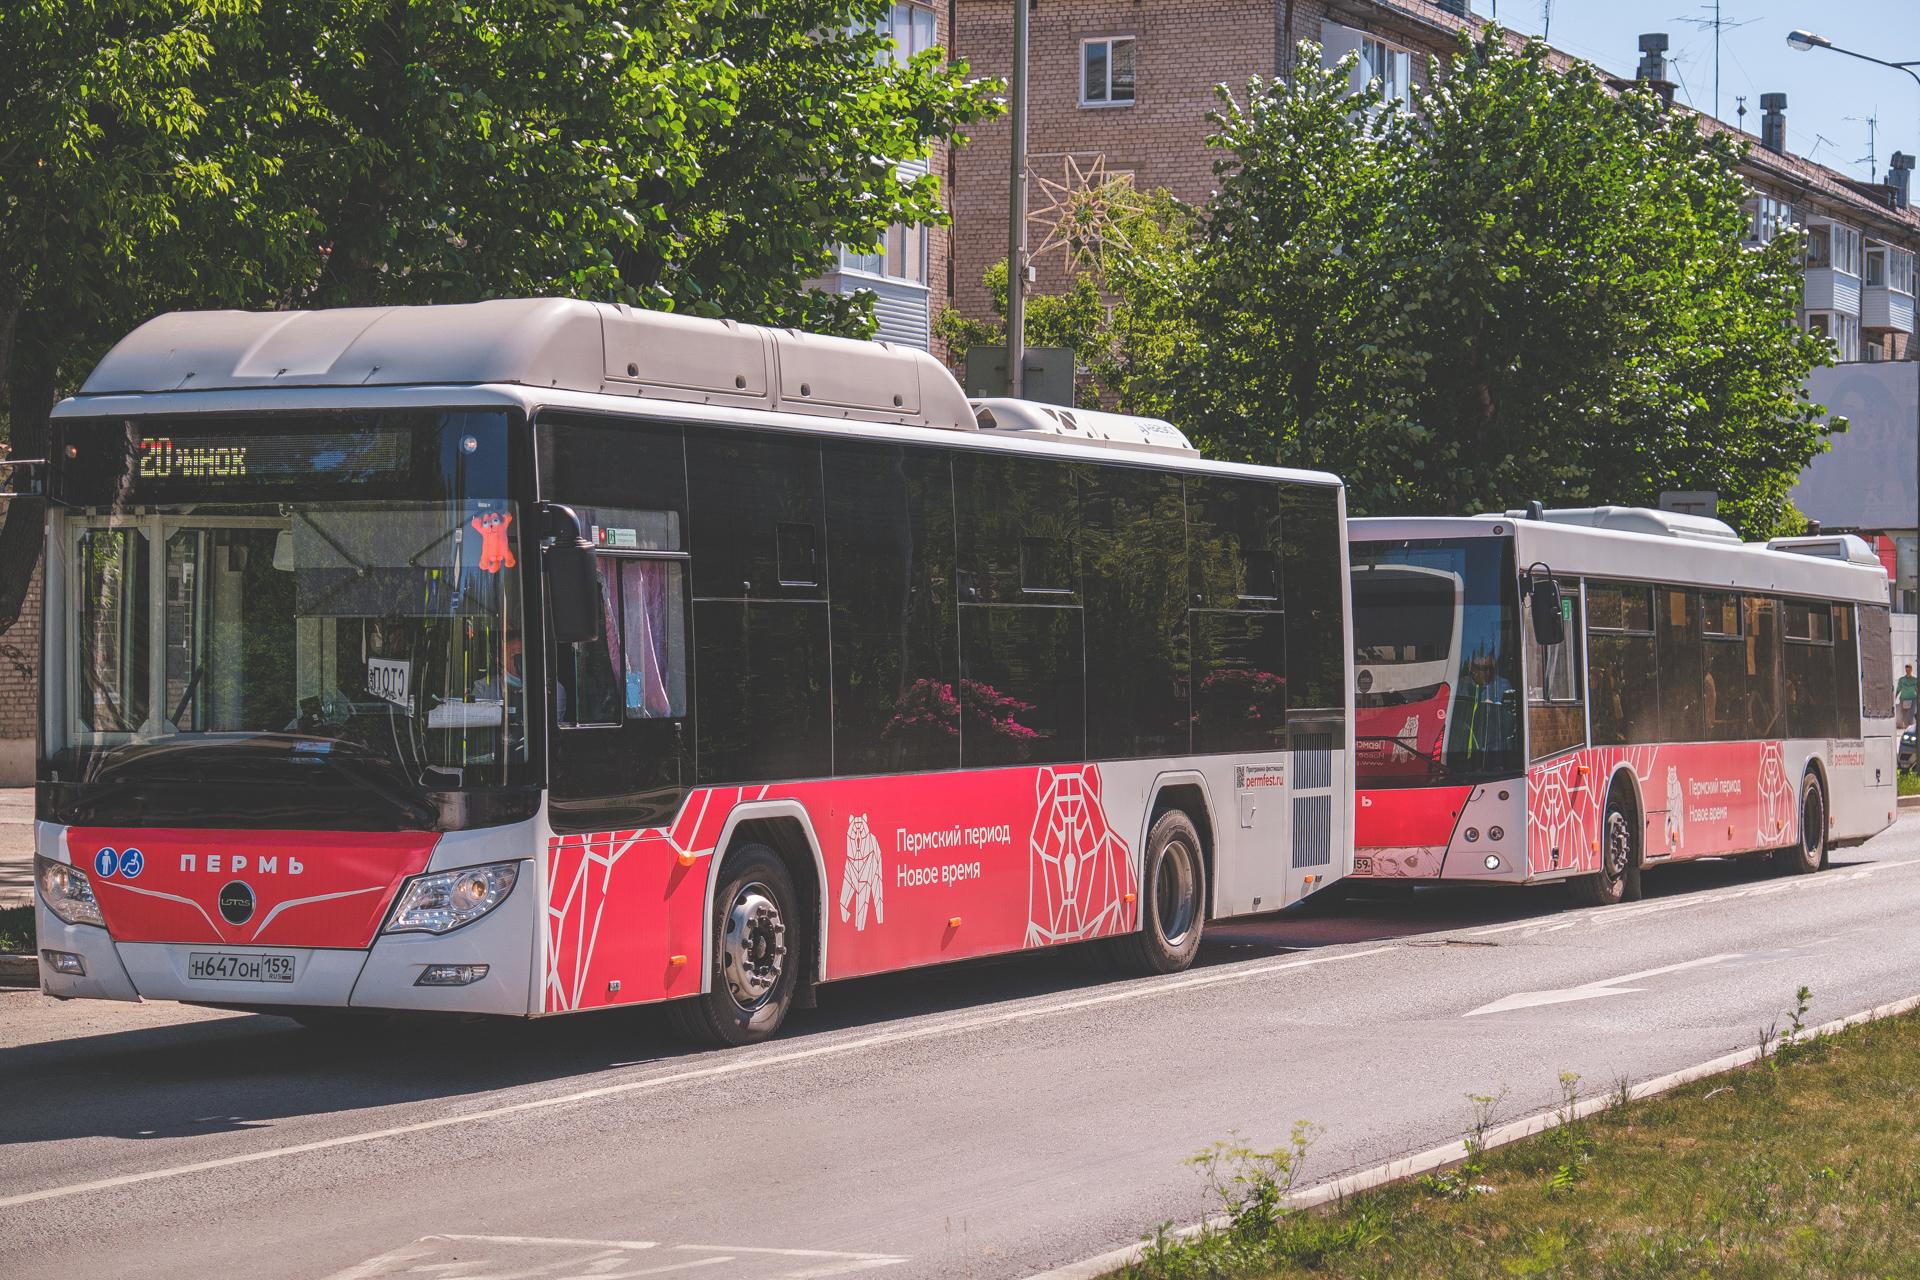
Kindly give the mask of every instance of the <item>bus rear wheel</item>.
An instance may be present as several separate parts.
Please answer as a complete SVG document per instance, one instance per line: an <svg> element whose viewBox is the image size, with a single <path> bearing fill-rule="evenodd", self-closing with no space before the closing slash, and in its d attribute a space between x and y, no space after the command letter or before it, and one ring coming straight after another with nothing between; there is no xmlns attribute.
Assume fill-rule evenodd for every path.
<svg viewBox="0 0 1920 1280"><path fill-rule="evenodd" d="M700 1046L740 1046L767 1039L777 1032L793 1002L799 974L798 930L804 927L797 910L798 895L784 861L766 845L751 843L736 846L723 861L710 930L711 961L705 993L666 1005L668 1016L680 1036Z"/></svg>
<svg viewBox="0 0 1920 1280"><path fill-rule="evenodd" d="M1577 906L1608 906L1639 897L1640 862L1637 837L1629 805L1617 794L1610 797L1602 819L1601 838L1601 866L1598 872L1569 881L1570 894Z"/></svg>
<svg viewBox="0 0 1920 1280"><path fill-rule="evenodd" d="M1818 774L1810 769L1803 778L1800 795L1800 838L1796 844L1776 851L1776 867L1788 874L1810 874L1825 868L1828 862L1828 825L1826 796Z"/></svg>
<svg viewBox="0 0 1920 1280"><path fill-rule="evenodd" d="M1186 969L1196 956L1205 922L1207 895L1205 862L1197 829L1184 812L1172 809L1160 817L1150 830L1142 863L1141 926L1134 933L1112 941L1110 957L1116 968L1138 975L1168 974Z"/></svg>

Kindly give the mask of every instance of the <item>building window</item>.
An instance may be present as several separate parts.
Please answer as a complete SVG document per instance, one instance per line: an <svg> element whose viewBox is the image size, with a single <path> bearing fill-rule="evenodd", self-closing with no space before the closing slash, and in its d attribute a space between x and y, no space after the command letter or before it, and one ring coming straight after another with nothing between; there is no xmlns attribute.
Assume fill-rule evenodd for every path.
<svg viewBox="0 0 1920 1280"><path fill-rule="evenodd" d="M1833 343L1839 362L1852 362L1860 360L1860 326L1858 317L1844 312L1822 311L1808 311L1805 316L1808 330L1826 338Z"/></svg>
<svg viewBox="0 0 1920 1280"><path fill-rule="evenodd" d="M928 235L925 227L896 225L887 229L880 244L874 251L862 252L843 247L840 256L841 270L923 285L927 284L927 255Z"/></svg>
<svg viewBox="0 0 1920 1280"><path fill-rule="evenodd" d="M1383 102L1409 106L1411 101L1410 53L1368 36L1360 43L1360 64L1358 70L1363 81L1378 81Z"/></svg>
<svg viewBox="0 0 1920 1280"><path fill-rule="evenodd" d="M1911 295L1913 291L1914 253L1872 241L1865 250L1863 283L1869 287L1886 287L1895 292Z"/></svg>
<svg viewBox="0 0 1920 1280"><path fill-rule="evenodd" d="M1765 245L1779 234L1795 225L1797 221L1796 211L1791 202L1765 194L1756 194L1748 204L1750 215L1749 242Z"/></svg>
<svg viewBox="0 0 1920 1280"><path fill-rule="evenodd" d="M1134 51L1135 39L1130 36L1083 40L1081 45L1082 59L1082 106L1131 105L1135 99Z"/></svg>
<svg viewBox="0 0 1920 1280"><path fill-rule="evenodd" d="M935 17L932 9L909 3L894 3L877 24L878 32L893 39L892 60L904 64L915 55L935 46Z"/></svg>
<svg viewBox="0 0 1920 1280"><path fill-rule="evenodd" d="M1809 224L1806 252L1806 267L1811 268L1826 268L1857 277L1861 271L1861 236L1858 231L1841 224L1823 221Z"/></svg>

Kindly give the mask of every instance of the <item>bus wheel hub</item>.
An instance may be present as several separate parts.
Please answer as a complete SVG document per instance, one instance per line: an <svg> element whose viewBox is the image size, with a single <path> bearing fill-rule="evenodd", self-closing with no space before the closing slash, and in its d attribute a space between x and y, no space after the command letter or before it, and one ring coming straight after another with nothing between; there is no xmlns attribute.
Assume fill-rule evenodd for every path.
<svg viewBox="0 0 1920 1280"><path fill-rule="evenodd" d="M729 910L723 941L723 974L734 1000L744 1008L763 1002L779 981L785 960L785 927L778 905L765 885L754 883L742 888Z"/></svg>

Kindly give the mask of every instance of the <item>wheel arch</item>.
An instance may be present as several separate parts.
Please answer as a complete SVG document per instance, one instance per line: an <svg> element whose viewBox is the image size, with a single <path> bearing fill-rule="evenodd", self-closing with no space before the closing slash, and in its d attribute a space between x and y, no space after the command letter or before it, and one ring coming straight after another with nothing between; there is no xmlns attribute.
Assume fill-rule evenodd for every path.
<svg viewBox="0 0 1920 1280"><path fill-rule="evenodd" d="M1605 789L1601 793L1599 815L1603 823L1605 809L1618 789L1633 807L1633 817L1637 821L1640 837L1639 861L1644 864L1646 859L1649 813L1640 776L1629 763L1622 761L1615 766L1607 776Z"/></svg>
<svg viewBox="0 0 1920 1280"><path fill-rule="evenodd" d="M1826 829L1822 834L1822 863L1823 867L1832 847L1832 834L1835 824L1833 804L1833 787L1826 762L1818 750L1809 752L1801 768L1802 785L1807 776L1811 775L1817 780L1821 789L1821 802ZM1800 791L1796 785L1794 796L1795 824L1798 828L1801 804ZM1799 838L1804 845L1805 833L1799 832Z"/></svg>
<svg viewBox="0 0 1920 1280"><path fill-rule="evenodd" d="M1137 841L1136 876L1144 875L1144 859L1147 839L1154 825L1164 813L1177 808L1186 813L1193 822L1200 837L1202 861L1206 879L1205 919L1216 919L1217 880L1216 827L1206 778L1198 771L1182 770L1158 774L1152 785L1151 796Z"/></svg>
<svg viewBox="0 0 1920 1280"><path fill-rule="evenodd" d="M808 811L796 800L766 800L742 803L731 810L709 858L701 920L701 993L710 992L713 963L713 911L721 871L727 855L739 843L753 841L773 849L787 866L802 901L801 915L814 925L806 942L810 954L801 974L806 982L824 981L828 948L826 876L823 857Z"/></svg>

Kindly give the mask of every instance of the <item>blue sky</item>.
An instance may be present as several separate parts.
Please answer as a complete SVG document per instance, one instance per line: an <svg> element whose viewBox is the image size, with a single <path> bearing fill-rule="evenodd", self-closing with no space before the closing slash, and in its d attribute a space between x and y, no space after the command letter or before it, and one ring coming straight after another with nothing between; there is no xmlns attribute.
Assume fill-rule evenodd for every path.
<svg viewBox="0 0 1920 1280"><path fill-rule="evenodd" d="M1800 53L1788 48L1784 35L1798 26L1813 30L1839 45L1891 61L1920 59L1920 0L1721 0L1721 18L1740 25L1722 31L1719 116L1736 124L1736 95L1746 95L1746 130L1758 134L1760 94L1777 91L1788 94L1789 149L1854 177L1867 179L1868 117L1878 116L1877 160L1882 173L1893 150L1920 153L1920 85L1904 73L1823 50ZM1677 59L1678 99L1713 114L1714 50L1712 32L1678 19L1713 17L1713 5L1699 0L1553 0L1549 38L1554 45L1617 74L1631 74L1638 61L1638 34L1664 30L1670 37L1669 59ZM1498 17L1504 27L1540 35L1543 0L1471 0L1475 14Z"/></svg>

